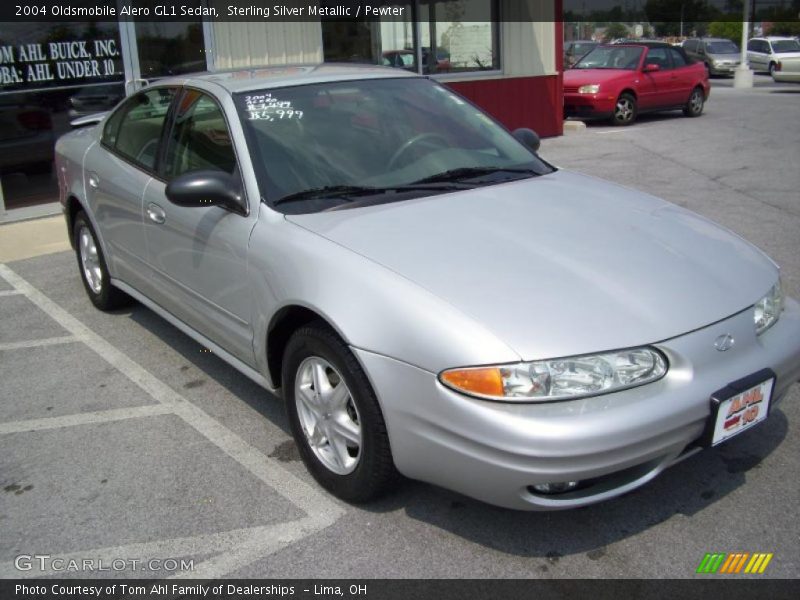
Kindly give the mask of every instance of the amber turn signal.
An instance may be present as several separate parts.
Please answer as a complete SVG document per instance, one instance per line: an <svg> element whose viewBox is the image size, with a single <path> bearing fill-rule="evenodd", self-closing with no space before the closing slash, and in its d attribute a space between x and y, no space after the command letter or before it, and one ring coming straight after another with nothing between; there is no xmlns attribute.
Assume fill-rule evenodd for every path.
<svg viewBox="0 0 800 600"><path fill-rule="evenodd" d="M474 394L487 396L500 397L504 395L502 375L499 368L494 367L480 368L456 369L443 372L440 377L443 383L459 391Z"/></svg>

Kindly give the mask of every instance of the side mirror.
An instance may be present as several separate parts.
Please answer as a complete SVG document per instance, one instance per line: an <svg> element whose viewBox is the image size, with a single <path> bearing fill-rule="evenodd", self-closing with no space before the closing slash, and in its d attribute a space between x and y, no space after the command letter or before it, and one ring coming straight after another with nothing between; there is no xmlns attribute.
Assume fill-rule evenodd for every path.
<svg viewBox="0 0 800 600"><path fill-rule="evenodd" d="M518 128L511 133L515 139L535 153L539 150L541 143L540 138L536 132L528 128Z"/></svg>
<svg viewBox="0 0 800 600"><path fill-rule="evenodd" d="M653 63L649 63L644 66L643 71L644 72L656 72L661 70L660 65Z"/></svg>
<svg viewBox="0 0 800 600"><path fill-rule="evenodd" d="M246 204L242 193L240 181L229 173L215 170L202 170L187 173L176 177L167 184L165 192L169 201L179 206L190 207L206 207L214 205L219 206L240 214L246 214Z"/></svg>

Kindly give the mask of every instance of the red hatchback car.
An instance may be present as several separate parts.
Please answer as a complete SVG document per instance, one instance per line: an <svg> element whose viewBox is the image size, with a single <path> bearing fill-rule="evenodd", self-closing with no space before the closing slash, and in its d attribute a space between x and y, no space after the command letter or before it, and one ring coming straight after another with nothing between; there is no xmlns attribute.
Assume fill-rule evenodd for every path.
<svg viewBox="0 0 800 600"><path fill-rule="evenodd" d="M646 42L634 44L600 45L583 57L569 70L564 73L563 83L565 116L599 119L610 119L615 125L628 125L634 122L638 114L643 112L682 109L685 115L695 117L700 115L710 92L708 72L702 63L693 63L680 48L665 43Z"/></svg>

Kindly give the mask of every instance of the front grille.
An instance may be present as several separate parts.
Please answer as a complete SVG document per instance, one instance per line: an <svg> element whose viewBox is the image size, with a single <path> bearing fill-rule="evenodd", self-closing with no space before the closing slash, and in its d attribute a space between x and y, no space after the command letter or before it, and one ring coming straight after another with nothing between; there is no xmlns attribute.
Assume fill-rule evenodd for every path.
<svg viewBox="0 0 800 600"><path fill-rule="evenodd" d="M579 86L565 86L567 85L563 86L563 91L566 93L577 93L579 88Z"/></svg>

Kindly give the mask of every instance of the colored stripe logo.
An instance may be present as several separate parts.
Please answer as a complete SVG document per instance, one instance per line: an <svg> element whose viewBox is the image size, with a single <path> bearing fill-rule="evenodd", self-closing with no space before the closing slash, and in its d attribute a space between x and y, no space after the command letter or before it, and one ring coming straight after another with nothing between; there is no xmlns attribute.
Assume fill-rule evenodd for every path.
<svg viewBox="0 0 800 600"><path fill-rule="evenodd" d="M762 574L766 569L773 556L773 553L744 553L706 553L696 571L697 573L708 574L737 574L741 573L750 574Z"/></svg>

